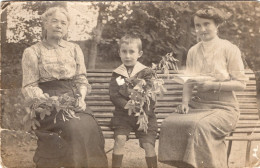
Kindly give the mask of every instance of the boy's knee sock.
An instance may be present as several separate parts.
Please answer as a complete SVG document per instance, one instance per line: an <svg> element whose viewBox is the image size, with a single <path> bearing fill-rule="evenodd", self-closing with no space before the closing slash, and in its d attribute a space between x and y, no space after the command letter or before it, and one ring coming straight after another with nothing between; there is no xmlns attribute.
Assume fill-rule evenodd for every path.
<svg viewBox="0 0 260 168"><path fill-rule="evenodd" d="M122 164L123 155L120 155L112 154L112 168L120 168Z"/></svg>
<svg viewBox="0 0 260 168"><path fill-rule="evenodd" d="M152 156L154 157L148 157L144 158L146 159L146 161L148 168L157 168L157 156Z"/></svg>

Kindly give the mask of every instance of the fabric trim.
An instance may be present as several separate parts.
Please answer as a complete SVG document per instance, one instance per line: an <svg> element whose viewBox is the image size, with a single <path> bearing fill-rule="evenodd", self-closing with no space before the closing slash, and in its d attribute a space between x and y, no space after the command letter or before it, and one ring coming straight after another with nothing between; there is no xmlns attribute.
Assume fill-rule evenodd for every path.
<svg viewBox="0 0 260 168"><path fill-rule="evenodd" d="M53 49L57 49L56 48L48 44L45 39L43 40L42 41L43 46L49 50ZM66 46L67 46L65 41L64 40L60 40L59 44L57 44L61 47L66 48Z"/></svg>
<svg viewBox="0 0 260 168"><path fill-rule="evenodd" d="M139 62L137 62L133 69L133 70L130 76L131 77L135 76L135 75L144 69L147 68L147 67Z"/></svg>
<svg viewBox="0 0 260 168"><path fill-rule="evenodd" d="M137 62L134 67L132 72L130 76L128 75L127 70L124 64L121 65L112 72L114 72L127 78L135 76L136 74L146 68L148 67L144 65L139 62Z"/></svg>

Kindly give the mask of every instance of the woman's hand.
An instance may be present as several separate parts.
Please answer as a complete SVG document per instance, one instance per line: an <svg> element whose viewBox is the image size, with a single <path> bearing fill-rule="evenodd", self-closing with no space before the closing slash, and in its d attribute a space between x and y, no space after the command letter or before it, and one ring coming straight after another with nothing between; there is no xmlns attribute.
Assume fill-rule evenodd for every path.
<svg viewBox="0 0 260 168"><path fill-rule="evenodd" d="M176 111L178 113L183 114L187 114L189 110L189 108L188 103L182 103L182 104L177 106Z"/></svg>
<svg viewBox="0 0 260 168"><path fill-rule="evenodd" d="M76 112L81 112L86 110L86 104L84 98L80 97L78 97L75 105L76 108L75 109Z"/></svg>
<svg viewBox="0 0 260 168"><path fill-rule="evenodd" d="M214 90L218 90L219 88L218 89L219 85L219 82L207 81L199 83L197 85L197 90L200 91L204 92L207 91Z"/></svg>

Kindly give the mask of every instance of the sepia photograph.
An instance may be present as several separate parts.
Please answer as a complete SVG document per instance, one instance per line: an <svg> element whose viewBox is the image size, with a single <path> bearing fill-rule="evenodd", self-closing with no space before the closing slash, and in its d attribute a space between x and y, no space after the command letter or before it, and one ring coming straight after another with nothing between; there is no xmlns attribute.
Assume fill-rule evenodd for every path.
<svg viewBox="0 0 260 168"><path fill-rule="evenodd" d="M260 1L255 1L1 1L1 12L0 97L1 101L0 134L0 168L260 168Z"/></svg>

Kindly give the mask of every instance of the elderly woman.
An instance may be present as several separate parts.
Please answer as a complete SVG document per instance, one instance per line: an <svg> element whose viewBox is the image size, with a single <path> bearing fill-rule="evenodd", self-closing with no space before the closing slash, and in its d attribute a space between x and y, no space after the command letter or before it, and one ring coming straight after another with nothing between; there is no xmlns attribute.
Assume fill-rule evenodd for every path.
<svg viewBox="0 0 260 168"><path fill-rule="evenodd" d="M178 167L194 167L223 168L228 167L227 162L227 156L225 138L235 127L239 117L239 109L237 100L234 91L242 91L246 86L246 77L244 73L244 67L238 47L226 40L219 38L217 34L219 25L223 22L223 14L215 8L209 7L196 12L193 18L193 21L198 38L202 40L191 48L188 53L186 66L188 73L196 75L205 75L214 77L214 80L184 84L182 105L177 108L178 113L174 113L165 119L162 124L159 143L159 161ZM198 92L192 92L195 86Z"/></svg>
<svg viewBox="0 0 260 168"><path fill-rule="evenodd" d="M22 64L23 74L23 94L27 100L39 99L48 97L58 97L65 94L72 98L77 99L74 110L75 116L65 121L61 112L59 113L56 109L51 111L49 116L45 115L43 120L38 114L35 118L39 121L40 125L35 131L38 138L38 146L34 156L34 161L38 167L107 167L107 158L104 149L104 139L101 130L90 109L86 105L84 100L86 95L90 88L86 76L86 69L84 63L84 57L80 47L76 44L68 42L62 39L66 36L70 19L66 9L59 7L49 8L42 16L43 26L43 40L25 50L23 54Z"/></svg>

